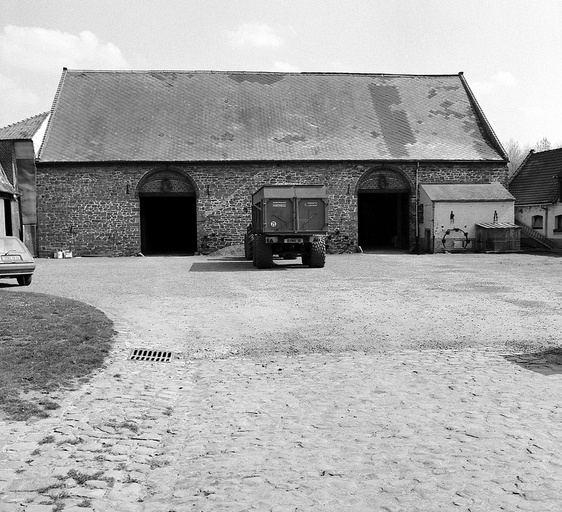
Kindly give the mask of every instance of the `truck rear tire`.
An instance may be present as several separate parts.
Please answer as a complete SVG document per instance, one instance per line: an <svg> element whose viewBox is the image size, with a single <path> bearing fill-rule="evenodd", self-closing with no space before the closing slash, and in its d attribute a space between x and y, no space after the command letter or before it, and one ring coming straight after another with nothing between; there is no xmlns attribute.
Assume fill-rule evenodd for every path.
<svg viewBox="0 0 562 512"><path fill-rule="evenodd" d="M248 260L253 260L253 235L247 232L244 237L244 242L245 258Z"/></svg>
<svg viewBox="0 0 562 512"><path fill-rule="evenodd" d="M317 237L311 245L309 256L308 263L311 268L323 268L325 264L326 249L325 246L325 237ZM304 263L304 256L303 261Z"/></svg>
<svg viewBox="0 0 562 512"><path fill-rule="evenodd" d="M259 269L271 268L273 265L273 256L272 247L270 244L266 244L264 235L254 235L254 250L256 267Z"/></svg>

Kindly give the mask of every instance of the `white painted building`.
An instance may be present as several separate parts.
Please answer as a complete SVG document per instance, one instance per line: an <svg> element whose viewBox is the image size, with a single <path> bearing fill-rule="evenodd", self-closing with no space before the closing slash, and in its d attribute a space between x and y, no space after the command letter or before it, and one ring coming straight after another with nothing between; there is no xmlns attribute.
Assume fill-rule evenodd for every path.
<svg viewBox="0 0 562 512"><path fill-rule="evenodd" d="M515 218L517 223L522 226L524 239L527 244L536 246L552 248L562 248L562 203L561 198L562 176L562 148L536 153L532 150L510 181L509 190L516 197Z"/></svg>
<svg viewBox="0 0 562 512"><path fill-rule="evenodd" d="M514 227L514 206L515 198L499 183L487 184L420 184L418 220L419 230L420 252L471 251L476 251L477 225L493 223L502 225L506 227Z"/></svg>

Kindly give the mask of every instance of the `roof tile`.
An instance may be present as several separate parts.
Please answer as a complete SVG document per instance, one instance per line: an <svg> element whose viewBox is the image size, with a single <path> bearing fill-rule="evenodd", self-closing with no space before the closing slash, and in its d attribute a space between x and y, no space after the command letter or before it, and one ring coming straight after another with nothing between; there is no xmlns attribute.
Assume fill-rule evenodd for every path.
<svg viewBox="0 0 562 512"><path fill-rule="evenodd" d="M544 204L551 203L559 199L559 181L562 177L562 148L553 150L534 153L531 153L519 169L512 179L509 185L509 190L516 198L516 204Z"/></svg>
<svg viewBox="0 0 562 512"><path fill-rule="evenodd" d="M47 111L46 113L42 113L19 122L0 128L0 140L23 140L32 139L33 137L49 114Z"/></svg>
<svg viewBox="0 0 562 512"><path fill-rule="evenodd" d="M440 202L491 201L513 201L515 197L499 183L495 182L488 184L424 184L420 185L432 201Z"/></svg>
<svg viewBox="0 0 562 512"><path fill-rule="evenodd" d="M71 71L63 75L45 140L39 156L40 161L210 161L289 160L452 160L503 161L503 157L481 129L486 120L479 119L460 75L430 76L324 73L268 73L193 71Z"/></svg>

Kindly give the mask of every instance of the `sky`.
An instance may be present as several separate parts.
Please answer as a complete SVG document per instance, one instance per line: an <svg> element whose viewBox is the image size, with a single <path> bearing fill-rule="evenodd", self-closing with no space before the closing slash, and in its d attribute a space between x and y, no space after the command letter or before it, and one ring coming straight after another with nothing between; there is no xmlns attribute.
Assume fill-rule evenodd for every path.
<svg viewBox="0 0 562 512"><path fill-rule="evenodd" d="M534 144L545 137L553 144L562 145L562 0L338 0L0 0L0 128L50 109L64 66L70 69L217 70L228 71L331 72L446 75L462 72L497 136L505 146L511 138L522 146Z"/></svg>

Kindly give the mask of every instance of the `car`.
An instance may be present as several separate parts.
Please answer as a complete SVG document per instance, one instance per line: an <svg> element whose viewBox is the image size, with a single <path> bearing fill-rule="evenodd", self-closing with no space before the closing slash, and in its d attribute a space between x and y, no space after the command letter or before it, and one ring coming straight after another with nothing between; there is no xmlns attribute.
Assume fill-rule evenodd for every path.
<svg viewBox="0 0 562 512"><path fill-rule="evenodd" d="M31 284L33 272L35 271L36 265L32 255L24 244L17 237L11 236L0 236L0 278L15 278L20 286L27 286Z"/></svg>

